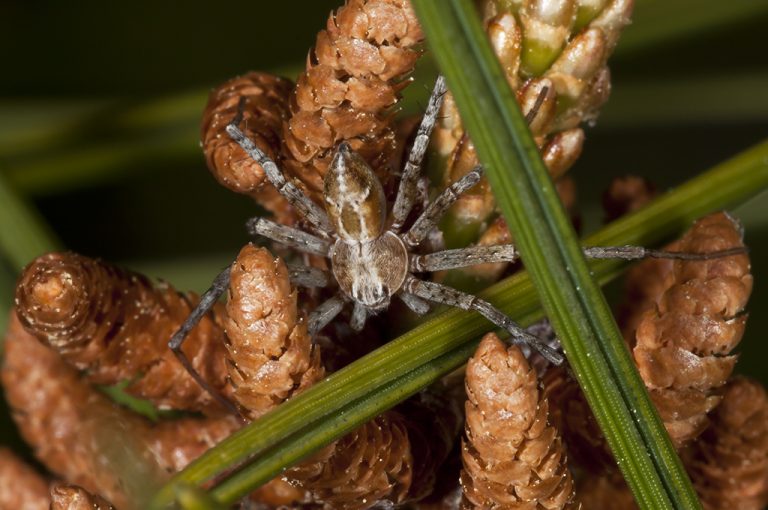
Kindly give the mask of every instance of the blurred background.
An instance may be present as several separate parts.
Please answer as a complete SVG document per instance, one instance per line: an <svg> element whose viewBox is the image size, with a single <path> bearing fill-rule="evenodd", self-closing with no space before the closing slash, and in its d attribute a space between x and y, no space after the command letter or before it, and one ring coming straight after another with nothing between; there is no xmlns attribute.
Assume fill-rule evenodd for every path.
<svg viewBox="0 0 768 510"><path fill-rule="evenodd" d="M244 220L258 212L251 200L222 189L207 172L198 141L199 119L210 88L247 70L266 70L295 79L317 32L339 0L264 2L101 2L5 1L0 2L0 47L3 55L0 88L0 328L4 328L17 274L31 258L53 248L65 248L125 265L169 281L183 289L202 291L246 241ZM664 191L760 142L768 136L768 61L765 54L768 0L637 0L635 21L623 37L612 61L613 94L596 125L588 131L584 155L570 172L577 181L585 234L601 223L600 195L614 176L632 173L648 177ZM768 381L765 368L768 295L768 194L763 193L734 212L745 222L756 285L749 307L751 315L737 371ZM417 113L424 104L436 69L426 55L402 105L402 113Z"/></svg>

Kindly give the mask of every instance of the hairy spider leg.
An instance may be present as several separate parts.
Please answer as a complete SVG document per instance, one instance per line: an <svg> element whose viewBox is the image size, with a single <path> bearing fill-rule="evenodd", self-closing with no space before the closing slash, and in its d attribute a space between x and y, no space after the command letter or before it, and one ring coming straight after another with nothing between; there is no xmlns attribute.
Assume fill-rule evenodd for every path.
<svg viewBox="0 0 768 510"><path fill-rule="evenodd" d="M342 310L346 300L337 294L321 304L309 315L308 322L308 332L313 339L316 334L331 322Z"/></svg>
<svg viewBox="0 0 768 510"><path fill-rule="evenodd" d="M257 217L249 219L246 225L247 230L251 235L264 237L303 252L327 257L331 248L331 244L327 241L295 228L286 226L261 217Z"/></svg>
<svg viewBox="0 0 768 510"><path fill-rule="evenodd" d="M526 344L534 348L551 363L558 365L562 363L564 359L561 354L538 338L527 332L500 310L488 302L474 296L441 284L420 280L410 275L406 280L403 287L405 291L415 295L426 300L466 310L475 310L495 325L509 332L512 338L513 343L520 344Z"/></svg>
<svg viewBox="0 0 768 510"><path fill-rule="evenodd" d="M430 308L429 304L424 300L412 294L405 292L401 290L401 291L396 294L405 305L412 311L418 315L423 315L429 312Z"/></svg>
<svg viewBox="0 0 768 510"><path fill-rule="evenodd" d="M350 322L350 326L353 331L358 332L362 331L365 325L367 319L369 315L367 310L365 306L358 302L354 302L352 316Z"/></svg>
<svg viewBox="0 0 768 510"><path fill-rule="evenodd" d="M328 286L331 280L329 273L323 270L302 264L289 264L287 267L290 281L297 286L308 288L323 288Z"/></svg>
<svg viewBox="0 0 768 510"><path fill-rule="evenodd" d="M625 245L627 246L599 247L585 247L584 252L587 257L598 259L613 259L634 260L646 258L654 258L695 261L709 260L748 253L748 249L746 246L714 251L710 252L700 253L678 252L650 249L638 246Z"/></svg>
<svg viewBox="0 0 768 510"><path fill-rule="evenodd" d="M421 167L431 135L437 120L447 89L444 77L438 76L429 100L426 110L419 127L400 181L396 198L393 208L393 221L391 229L396 234L402 226L411 210L418 192L418 179L421 171ZM528 125L535 119L549 91L549 87L543 87L531 108L524 117Z"/></svg>
<svg viewBox="0 0 768 510"><path fill-rule="evenodd" d="M209 393L218 403L233 414L240 416L239 412L233 404L210 385L195 369L186 355L181 348L184 341L190 332L210 310L229 286L231 269L229 265L214 279L211 286L201 297L199 302L169 341L168 346L182 365L199 386Z"/></svg>
<svg viewBox="0 0 768 510"><path fill-rule="evenodd" d="M409 270L413 272L432 272L460 268L489 263L512 262L519 260L519 253L514 244L504 244L506 245L478 246L447 250L427 254L411 256ZM587 258L634 260L649 258L659 258L677 260L708 260L748 253L747 247L741 247L702 253L675 252L651 249L637 246L626 245L627 246L583 247L584 254Z"/></svg>
<svg viewBox="0 0 768 510"><path fill-rule="evenodd" d="M401 177L392 213L393 219L391 230L397 233L407 218L412 208L418 193L418 182L421 171L421 167L431 135L437 120L444 96L447 91L444 76L438 76L432 92L424 115L419 126Z"/></svg>
<svg viewBox="0 0 768 510"><path fill-rule="evenodd" d="M549 86L544 86L541 90L536 99L533 105L529 111L525 115L525 122L529 127L538 114L549 92Z"/></svg>
<svg viewBox="0 0 768 510"><path fill-rule="evenodd" d="M327 232L332 231L332 226L326 212L306 195L294 184L287 180L276 164L243 133L238 126L242 120L244 103L244 98L240 99L237 114L231 123L227 125L226 130L230 137L242 147L244 151L264 169L267 179L275 188L298 212L304 218L308 221L316 232L323 237L327 237Z"/></svg>
<svg viewBox="0 0 768 510"><path fill-rule="evenodd" d="M417 246L425 238L451 206L461 195L479 182L482 176L483 171L482 166L478 165L471 171L445 189L422 213L413 224L406 234L401 236L406 245L410 247Z"/></svg>
<svg viewBox="0 0 768 510"><path fill-rule="evenodd" d="M446 250L422 255L415 255L411 257L409 267L411 272L431 272L471 266L488 263L513 262L519 259L519 253L515 246L511 244L503 245L481 246L474 246L463 248Z"/></svg>

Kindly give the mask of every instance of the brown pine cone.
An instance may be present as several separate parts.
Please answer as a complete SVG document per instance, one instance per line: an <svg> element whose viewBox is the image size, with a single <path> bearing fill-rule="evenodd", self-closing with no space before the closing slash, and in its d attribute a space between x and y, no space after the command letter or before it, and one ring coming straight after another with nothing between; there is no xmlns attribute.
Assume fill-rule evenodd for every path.
<svg viewBox="0 0 768 510"><path fill-rule="evenodd" d="M15 510L47 510L49 506L49 495L48 483L30 466L20 459L8 448L0 447L0 509Z"/></svg>
<svg viewBox="0 0 768 510"><path fill-rule="evenodd" d="M51 488L51 499L50 510L114 510L114 507L108 502L99 496L91 494L81 487L73 485L61 484L57 484Z"/></svg>
<svg viewBox="0 0 768 510"><path fill-rule="evenodd" d="M768 506L768 395L760 383L738 376L728 383L721 403L711 416L712 424L693 445L684 457L687 470L706 510L759 510Z"/></svg>
<svg viewBox="0 0 768 510"><path fill-rule="evenodd" d="M707 413L717 405L720 399L719 392L732 372L737 357L729 354L742 338L746 320L743 311L752 288L749 257L745 254L700 261L676 261L673 268L674 283L665 291L655 308L646 312L636 331L636 344L632 352L641 375L673 441L678 448L699 435L708 424ZM676 246L680 252L700 253L743 247L741 226L726 213L716 213L697 221Z"/></svg>
<svg viewBox="0 0 768 510"><path fill-rule="evenodd" d="M309 387L324 376L319 346L313 347L303 319L298 316L296 291L292 288L285 264L266 250L249 244L243 248L232 266L226 324L230 362L230 376L234 389L234 396L245 416L255 419L289 398ZM284 478L297 487L309 492L311 500L332 508L353 509L369 508L382 498L400 504L409 496L414 461L411 453L410 429L400 413L389 412L371 421L324 449L312 459L285 472ZM440 457L439 449L425 447L432 456ZM430 482L425 473L423 487Z"/></svg>
<svg viewBox="0 0 768 510"><path fill-rule="evenodd" d="M674 282L673 272L674 262L670 259L647 259L631 267L627 272L624 279L624 297L616 313L617 322L620 327L625 340L629 347L633 348L635 344L635 333L646 312L655 308L658 301L664 293ZM674 251L679 251L679 240L665 246L663 250Z"/></svg>
<svg viewBox="0 0 768 510"><path fill-rule="evenodd" d="M296 291L291 287L287 268L281 259L273 257L268 250L248 244L241 251L232 266L225 324L227 340L226 348L231 362L227 364L234 397L244 414L251 419L257 418L297 393L309 387L324 376L319 347L313 348L305 320L298 315Z"/></svg>
<svg viewBox="0 0 768 510"><path fill-rule="evenodd" d="M264 73L251 72L245 75L229 80L211 92L203 116L201 127L201 142L208 168L222 185L235 192L251 196L266 209L273 213L279 223L292 224L296 219L294 212L288 203L266 179L263 168L246 154L244 150L225 133L226 126L237 116L239 101L243 100L243 119L239 126L254 143L280 166L282 158L281 141L283 123L287 121L289 114L288 101L294 86L291 81Z"/></svg>
<svg viewBox="0 0 768 510"><path fill-rule="evenodd" d="M234 417L200 419L190 418L153 423L114 404L104 395L97 391L55 352L42 344L22 327L14 312L5 340L5 357L0 375L7 399L21 434L47 468L67 482L76 484L91 492L104 495L120 509L129 509L141 504L141 495L148 495L151 487L163 481L167 474L176 472L188 462L220 441L241 425Z"/></svg>
<svg viewBox="0 0 768 510"><path fill-rule="evenodd" d="M466 429L467 437L463 450L464 469L461 475L464 494L463 508L502 509L559 509L569 507L573 498L573 482L567 465L564 447L556 429L548 424L548 402L538 390L537 376L517 346L507 348L493 333L484 337L466 369Z"/></svg>
<svg viewBox="0 0 768 510"><path fill-rule="evenodd" d="M85 373L90 383L110 385L125 381L132 381L126 390L133 395L150 400L160 408L197 410L221 415L221 407L186 371L168 347L167 342L188 316L199 300L195 294L181 294L166 284L153 285L146 277L73 253L51 253L38 258L26 267L15 290L18 315L24 327L39 339L59 352L65 360ZM193 329L183 345L183 350L199 374L221 393L226 394L230 391L226 381L224 334L214 315L208 315Z"/></svg>
<svg viewBox="0 0 768 510"><path fill-rule="evenodd" d="M382 499L398 505L406 499L412 480L413 461L408 433L403 417L394 411L390 411L368 422L325 449L313 459L287 471L286 476L292 483L312 492L313 498L328 508L340 510L356 510L370 508Z"/></svg>
<svg viewBox="0 0 768 510"><path fill-rule="evenodd" d="M419 24L408 0L347 0L345 4L329 17L326 29L318 33L316 43L308 58L306 72L299 77L290 105L291 116L283 131L287 171L304 184L312 196L321 203L322 181L338 141L345 140L370 164L387 188L392 188L399 171L397 164L396 129L392 121L392 109L399 97L399 91L409 82L402 77L412 71L420 53L416 48L423 38Z"/></svg>

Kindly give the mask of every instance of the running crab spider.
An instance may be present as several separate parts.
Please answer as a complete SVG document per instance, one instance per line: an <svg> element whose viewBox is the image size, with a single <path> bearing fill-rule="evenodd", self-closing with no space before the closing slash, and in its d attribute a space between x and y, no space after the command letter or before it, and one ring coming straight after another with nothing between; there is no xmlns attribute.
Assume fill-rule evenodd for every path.
<svg viewBox="0 0 768 510"><path fill-rule="evenodd" d="M278 224L265 218L252 218L247 225L249 232L306 253L329 258L331 271L303 266L289 268L293 284L306 287L326 287L336 282L338 292L314 310L307 321L311 336L331 322L349 302L353 307L351 327L358 331L362 329L368 317L387 309L394 295L417 314L426 314L430 302L478 312L496 326L509 332L513 343L530 345L555 365L563 361L563 355L523 329L492 304L477 297L438 283L419 279L416 274L482 264L518 260L519 254L513 245L477 246L420 254L413 252L435 227L441 218L460 195L478 183L483 171L480 165L449 186L428 205L406 231L400 232L416 201L421 164L446 91L445 79L438 77L405 165L390 218L382 185L364 159L353 151L346 142L340 143L324 178L324 208L320 207L284 176L275 163L241 132L242 109L227 127L227 133L264 169L267 179L294 207L307 223L311 232ZM229 267L215 278L211 288L201 298L200 303L169 343L171 349L200 385L223 401L193 369L181 350L183 339L229 285ZM731 255L742 250L703 254L670 253L636 247L586 247L585 254L590 257L635 259L647 257L696 258ZM536 116L544 91L526 116L529 123Z"/></svg>

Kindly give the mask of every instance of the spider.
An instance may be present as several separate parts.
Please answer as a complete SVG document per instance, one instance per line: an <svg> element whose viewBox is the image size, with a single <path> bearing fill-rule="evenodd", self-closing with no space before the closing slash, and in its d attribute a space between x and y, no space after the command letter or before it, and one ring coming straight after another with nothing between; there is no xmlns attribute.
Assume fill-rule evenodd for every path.
<svg viewBox="0 0 768 510"><path fill-rule="evenodd" d="M264 169L267 179L292 205L306 221L311 232L282 225L261 217L252 218L247 224L248 231L302 252L329 258L330 272L306 266L289 267L292 283L306 287L327 287L335 281L339 291L315 309L308 318L308 330L313 336L331 322L349 302L353 307L350 325L354 331L361 331L368 317L386 310L394 295L419 316L428 313L431 302L478 312L496 326L509 332L513 343L530 345L554 365L563 362L562 354L522 328L492 304L478 297L439 283L419 279L416 274L483 264L518 260L519 254L514 245L478 246L421 254L413 253L460 195L479 183L484 169L480 165L449 186L428 205L406 231L400 232L416 201L421 164L446 91L444 77L438 77L403 171L390 218L387 214L387 203L382 185L367 162L344 142L339 143L324 179L324 208L319 206L284 176L275 163L241 132L242 108L225 130ZM180 348L185 336L227 288L229 283L229 267L216 277L211 288L201 296L201 302L169 343L170 348L202 387L210 391L210 387L193 369ZM634 259L652 257L700 259L706 257L733 255L734 250L704 254L687 254L654 250L631 246L584 248L589 257ZM535 104L526 117L530 124L538 109Z"/></svg>

